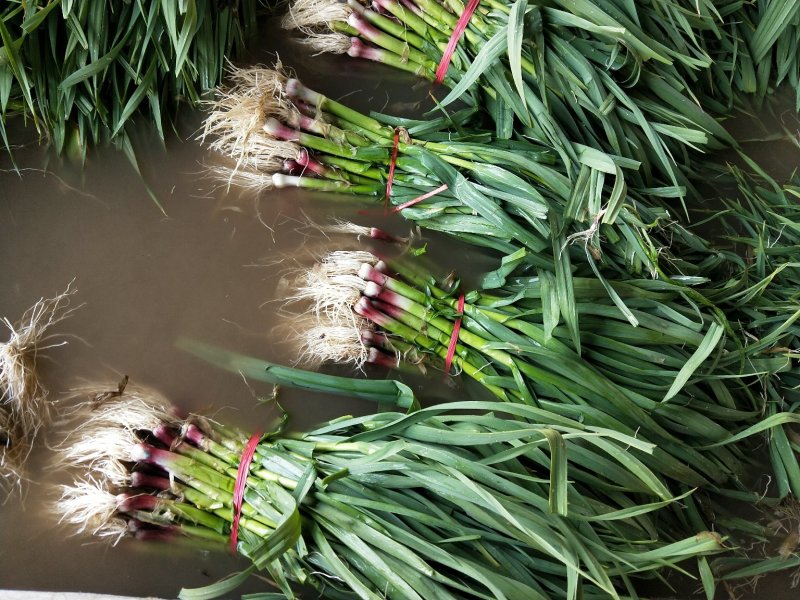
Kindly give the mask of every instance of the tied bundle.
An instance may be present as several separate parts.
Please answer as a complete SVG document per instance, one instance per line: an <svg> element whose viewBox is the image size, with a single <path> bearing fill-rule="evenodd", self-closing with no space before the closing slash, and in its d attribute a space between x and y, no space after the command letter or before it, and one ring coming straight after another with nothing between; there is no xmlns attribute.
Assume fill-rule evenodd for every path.
<svg viewBox="0 0 800 600"><path fill-rule="evenodd" d="M458 100L477 107L493 121L498 138L525 136L553 146L574 175L588 168L575 158L583 145L609 157L634 159L642 168L626 175L633 187L650 186L655 193L682 196L687 177L696 175L691 161L696 150L704 152L735 143L717 120L752 102L760 106L782 83L795 90L800 111L800 61L797 50L800 39L800 4L793 2L723 3L668 0L640 3L554 1L543 6L523 0L491 0L464 2L457 0L346 0L296 0L285 15L282 25L301 34L301 40L317 51L347 54L411 72L451 88L438 105L444 107Z"/></svg>
<svg viewBox="0 0 800 600"><path fill-rule="evenodd" d="M536 408L487 402L462 402L423 409L410 414L389 413L340 418L303 433L287 434L279 430L255 437L206 418L178 418L174 409L155 392L133 388L94 397L81 412L83 420L61 446L59 464L91 473L65 488L57 506L64 519L83 529L115 540L129 534L145 539L191 538L228 546L234 521L238 520L236 549L253 563L246 573L264 569L288 598L294 598L293 582L317 588L325 597L424 599L433 598L602 598L635 597L631 579L721 550L721 537L703 530L685 538L654 526L660 509L674 501L672 497L622 508L568 482L581 462L594 460L616 465L614 471L597 470L595 478L611 489L626 485L614 477L621 468L638 489L649 485L646 471L631 469L624 459L634 447L646 452L652 447L633 436L597 431L563 419L543 420ZM228 592L242 577L214 586L213 593ZM244 482L243 502L235 509L234 495L238 482ZM242 468L242 452L250 444L253 460ZM211 592L184 590L183 598Z"/></svg>
<svg viewBox="0 0 800 600"><path fill-rule="evenodd" d="M297 0L282 21L286 28L301 30L311 48L377 61L443 83L449 90L437 105L446 108L457 100L478 108L493 121L498 139L524 137L552 146L564 163L572 181L597 175L597 166L580 159L583 148L627 171L624 178L634 188L658 188L661 195L684 196L687 174L692 173L690 150L713 150L734 142L714 118L699 106L692 92L712 63L704 37L723 36L725 23L710 3L662 1L621 7L614 3L556 2L543 6L522 0L469 3L468 8L458 0L377 0L372 3L349 0L345 5L335 0ZM454 33L469 18L447 68ZM466 11L478 4L472 15Z"/></svg>
<svg viewBox="0 0 800 600"><path fill-rule="evenodd" d="M621 432L655 444L656 451L637 457L656 474L664 493L680 493L698 487L755 503L760 499L744 482L752 463L747 439L768 430L773 472L780 475L780 497L800 493L797 456L787 440L798 421L791 400L797 391L782 388L797 378L796 359L787 346L795 343L798 308L791 303L769 320L770 304L748 305L741 320L752 328L740 338L717 318L720 310L699 308L670 286L644 280L613 281L610 285L631 309L627 317L621 313L600 281L574 277L575 304L580 326L576 337L560 321L561 302L551 274L544 271L536 277L518 278L497 289L460 293L457 284L439 282L412 258L384 261L367 252L334 252L305 274L292 300L310 301L317 323L307 331L303 355L325 360L395 367L405 363L447 370L451 364L503 401L532 406L556 417L577 420L585 425ZM760 282L744 290L752 295L764 286ZM634 318L639 326L631 328L629 318Z"/></svg>
<svg viewBox="0 0 800 600"><path fill-rule="evenodd" d="M383 195L386 208L425 228L444 232L461 240L502 252L521 271L532 268L550 270L556 277L556 284L566 298L572 296L572 275L604 278L630 274L647 274L685 288L713 272L727 269L727 257L709 248L709 243L679 224L658 197L628 190L615 161L602 159L588 147L581 151L581 161L601 170L573 184L554 149L525 139L503 141L480 129L447 130L455 123L467 125L473 110L426 121L398 120L378 115L365 115L310 89L276 69L235 70L231 87L222 91L206 121L204 133L212 149L235 160L235 167L218 167L226 178L255 187L291 187L365 195Z"/></svg>

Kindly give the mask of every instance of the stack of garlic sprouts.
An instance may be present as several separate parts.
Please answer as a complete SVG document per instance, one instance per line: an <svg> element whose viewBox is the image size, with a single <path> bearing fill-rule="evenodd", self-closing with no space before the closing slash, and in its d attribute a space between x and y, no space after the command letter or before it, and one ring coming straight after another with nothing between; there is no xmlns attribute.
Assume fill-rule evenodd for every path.
<svg viewBox="0 0 800 600"><path fill-rule="evenodd" d="M101 536L153 539L188 538L232 546L290 597L298 583L333 598L458 599L637 598L634 579L694 557L708 598L715 594L709 555L722 551L723 533L735 544L769 528L725 517L731 499L790 511L800 493L797 343L800 339L798 189L731 169L742 196L705 220L717 227L710 241L695 233L684 200L697 200L695 185L708 171L702 153L737 145L720 122L749 97L761 102L776 85L787 82L800 92L800 3L656 0L652 2L483 0L466 22L462 0L295 0L283 22L316 49L378 61L445 85L430 88L437 108L421 120L357 111L302 84L281 69L234 69L205 123L204 138L233 165L216 169L228 179L257 189L291 187L383 198L385 211L503 255L476 291L438 280L415 258L387 259L365 251L333 251L305 274L291 301L311 303L310 315L295 325L303 341L301 360L449 370L477 381L493 401L464 401L421 409L409 388L395 382L332 383L332 376L286 370L268 375L310 390L329 389L388 402L401 399L408 411L339 418L310 431L287 435L281 428L254 436L205 418L182 417L156 392L135 388L95 397L79 411L84 419L61 446L59 464L87 472L64 490L59 506L65 520ZM775 487L761 495L749 483L761 442L767 450ZM731 576L782 568L768 561L727 572ZM225 365L273 371L241 356ZM236 578L212 591L225 594L240 578ZM211 590L188 591L184 597L205 597ZM464 25L454 52L452 34ZM225 362L217 352L195 352Z"/></svg>
<svg viewBox="0 0 800 600"><path fill-rule="evenodd" d="M722 127L696 103L692 91L699 74L711 67L712 61L705 47L705 36L722 36L724 24L715 9L706 3L658 2L651 4L630 4L623 9L610 2L582 3L557 1L544 6L522 0L481 2L470 18L442 81L450 91L440 95L439 107L447 107L457 100L479 108L492 119L498 139L512 139L515 132L553 147L567 167L571 179L590 176L595 167L580 160L581 148L588 147L606 160L641 164L640 170L626 172L626 178L634 187L670 188L673 196L684 195L685 175L691 172L689 149L711 150L733 142ZM317 51L342 53L379 62L435 80L449 41L465 6L452 0L378 0L372 4L355 0L296 0L283 19L284 28L301 30L304 41ZM664 43L664 19L682 20L684 28L668 20L668 43Z"/></svg>
<svg viewBox="0 0 800 600"><path fill-rule="evenodd" d="M314 313L321 316L314 336L331 324L350 330L338 352L326 352L357 364L368 362L384 365L424 362L440 369L449 357L456 370L482 384L487 391L504 401L527 405L590 425L629 434L657 445L656 452L638 458L679 494L693 487L735 490L736 496L757 500L741 481L749 467L748 444L738 444L750 436L771 429L774 469L798 473L797 455L781 444L791 425L800 422L787 405L763 397L761 386L772 390L781 377L794 378L797 366L782 349L787 340L785 331L766 332L755 345L727 333L725 324L718 321L717 312L694 305L672 287L645 280L614 281L610 285L631 309L628 319L621 313L602 284L593 278L574 278L575 304L580 326L576 337L560 321L558 295L551 275L545 271L497 290L465 291L461 312L458 288L445 287L410 258L385 262L367 253L334 252L309 271L293 299L311 301ZM314 353L316 346L310 335L304 354ZM797 479L789 482L794 494L800 493ZM631 327L629 317L635 317L638 327Z"/></svg>
<svg viewBox="0 0 800 600"><path fill-rule="evenodd" d="M640 162L643 168L628 175L634 185L667 186L678 196L686 175L693 175L692 150L711 150L734 142L715 118L727 115L753 98L760 105L779 84L789 84L796 92L800 111L800 60L796 51L800 33L800 8L795 2L723 3L664 0L646 3L576 2L557 0L544 6L524 0L483 0L469 18L443 77L441 71L447 46L468 4L457 0L376 0L371 3L355 0L295 0L282 20L285 28L299 31L300 39L317 51L345 54L374 61L443 83L449 90L438 105L445 108L457 99L479 108L493 120L498 138L511 138L515 133L554 145L567 165L583 168L576 159L576 146L584 145L612 157L623 157Z"/></svg>
<svg viewBox="0 0 800 600"><path fill-rule="evenodd" d="M264 570L287 597L295 598L294 583L316 588L326 597L422 599L435 598L635 598L632 578L721 551L722 538L702 529L689 536L656 525L660 511L677 500L653 488L652 475L632 457L632 449L647 453L654 448L637 437L604 430L527 406L484 402L458 402L404 414L388 412L355 418L343 417L304 433L269 432L256 438L207 418L183 418L155 391L129 388L119 393L95 395L81 410L83 420L60 447L59 465L86 472L64 490L57 507L64 521L101 536L166 540L184 537L229 545L234 512L231 502L247 438L259 440L246 476L236 550L253 563L247 571ZM592 469L599 491L570 480L593 465L609 467ZM624 502L627 491L649 500L633 505L603 497L602 489L613 490ZM183 597L197 597L207 591L184 590ZM230 590L216 585L217 594Z"/></svg>
<svg viewBox="0 0 800 600"><path fill-rule="evenodd" d="M481 130L446 131L455 123L468 124L472 110L428 121L394 120L364 115L287 77L279 70L255 68L234 72L233 87L222 92L206 122L205 133L213 149L235 160L227 175L248 185L302 188L384 196L389 209L425 228L444 232L468 243L488 247L514 258L521 271L532 268L550 270L563 297L571 297L573 275L603 279L628 274L646 274L681 287L727 266L719 254L708 249L709 243L674 223L674 216L658 197L628 189L618 165L585 148L580 153L580 160L601 170L599 176L572 181L554 149L528 140L499 140ZM390 193L387 186L391 165L395 164Z"/></svg>

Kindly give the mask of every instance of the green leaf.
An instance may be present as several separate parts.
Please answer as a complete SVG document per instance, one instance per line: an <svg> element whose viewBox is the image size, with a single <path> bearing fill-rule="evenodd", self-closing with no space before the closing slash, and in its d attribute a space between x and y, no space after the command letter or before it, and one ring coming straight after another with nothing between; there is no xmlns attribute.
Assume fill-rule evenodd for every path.
<svg viewBox="0 0 800 600"><path fill-rule="evenodd" d="M716 593L716 579L713 574L709 565L708 560L705 556L698 557L698 569L703 587L707 600L714 600Z"/></svg>
<svg viewBox="0 0 800 600"><path fill-rule="evenodd" d="M560 305L557 288L557 284L553 274L548 271L539 271L539 280L541 288L541 293L543 322L544 340L546 345L553 337L553 333L560 320Z"/></svg>
<svg viewBox="0 0 800 600"><path fill-rule="evenodd" d="M549 500L551 512L566 517L569 513L568 507L569 487L568 476L567 447L564 438L556 431L552 429L543 429L542 434L547 438L550 448L551 461L550 468L550 491Z"/></svg>
<svg viewBox="0 0 800 600"><path fill-rule="evenodd" d="M606 290L613 302L628 321L632 327L639 327L639 321L622 299L613 287L602 275L597 267L596 262L587 249L587 261L591 267L595 275Z"/></svg>
<svg viewBox="0 0 800 600"><path fill-rule="evenodd" d="M493 271L484 274L481 281L481 288L487 290L499 288L505 285L506 279L526 258L528 252L523 248L522 248L511 254L503 256L499 267Z"/></svg>
<svg viewBox="0 0 800 600"><path fill-rule="evenodd" d="M301 519L297 503L293 496L279 485L269 482L264 482L274 506L283 514L273 532L265 538L261 542L256 548L248 551L248 555L256 568L262 569L296 545L302 534Z"/></svg>
<svg viewBox="0 0 800 600"><path fill-rule="evenodd" d="M507 47L506 42L507 30L503 29L499 31L487 42L483 46L475 57L467 72L461 77L458 83L438 105L445 107L463 95L478 79L485 71L493 66Z"/></svg>
<svg viewBox="0 0 800 600"><path fill-rule="evenodd" d="M558 302L559 312L567 327L576 352L581 355L581 336L578 321L578 316L573 287L571 262L566 238L562 235L554 235L560 229L551 214L551 228L554 233L552 237L552 248L555 259L554 263L555 269L555 289Z"/></svg>
<svg viewBox="0 0 800 600"><path fill-rule="evenodd" d="M58 87L64 89L71 87L94 76L101 74L111 66L127 43L128 35L125 35L119 43L112 47L110 51L101 57L89 64L73 72L64 79Z"/></svg>
<svg viewBox="0 0 800 600"><path fill-rule="evenodd" d="M197 12L195 0L186 0L186 5L183 17L183 22L180 35L175 46L176 57L174 71L177 77L182 77L184 65L191 47L191 43L197 30Z"/></svg>
<svg viewBox="0 0 800 600"><path fill-rule="evenodd" d="M29 112L38 131L41 132L38 113L31 94L31 85L28 79L25 65L22 61L19 53L18 46L22 40L14 40L6 26L3 18L0 18L0 40L3 44L2 49L5 51L9 66L18 82Z"/></svg>
<svg viewBox="0 0 800 600"><path fill-rule="evenodd" d="M182 600L211 600L229 593L236 589L246 582L255 570L255 565L251 566L240 572L232 574L225 578L212 584L198 588L182 588L178 597Z"/></svg>
<svg viewBox="0 0 800 600"><path fill-rule="evenodd" d="M800 0L766 0L766 10L761 16L750 44L753 55L753 61L758 64L763 60L778 38L792 23L794 18L800 11Z"/></svg>
<svg viewBox="0 0 800 600"><path fill-rule="evenodd" d="M511 9L508 20L507 29L507 47L509 66L512 76L514 82L521 100L525 103L525 95L523 85L521 61L522 47L524 36L524 22L527 5L527 0L516 0Z"/></svg>
<svg viewBox="0 0 800 600"><path fill-rule="evenodd" d="M112 132L110 137L116 137L145 98L152 90L155 85L155 77L157 61L154 59L143 79L139 82L135 92L131 96L117 119L117 123Z"/></svg>
<svg viewBox="0 0 800 600"><path fill-rule="evenodd" d="M509 216L498 204L479 192L473 184L457 170L448 164L437 155L418 146L409 148L409 152L418 157L421 163L439 178L441 182L447 184L450 192L468 207L475 211L490 223L513 237L535 252L542 250L546 243Z"/></svg>
<svg viewBox="0 0 800 600"><path fill-rule="evenodd" d="M663 401L667 401L674 397L684 386L700 366L716 348L723 336L725 331L724 327L713 321L710 326L704 337L702 342L679 372L663 399Z"/></svg>
<svg viewBox="0 0 800 600"><path fill-rule="evenodd" d="M390 402L411 411L415 410L419 404L410 388L404 384L394 380L365 380L317 373L280 365L266 361L249 357L198 341L180 337L176 343L177 347L225 370L258 380L312 391L333 393L382 402Z"/></svg>
<svg viewBox="0 0 800 600"><path fill-rule="evenodd" d="M749 565L726 573L719 577L722 581L739 580L744 580L779 571L790 569L794 569L800 566L800 557L795 555L790 557L784 558L780 556L773 557L761 560L755 559L749 559Z"/></svg>
<svg viewBox="0 0 800 600"><path fill-rule="evenodd" d="M21 25L21 29L27 34L32 34L44 21L52 10L61 4L61 0L50 0L47 5L35 11L24 19Z"/></svg>

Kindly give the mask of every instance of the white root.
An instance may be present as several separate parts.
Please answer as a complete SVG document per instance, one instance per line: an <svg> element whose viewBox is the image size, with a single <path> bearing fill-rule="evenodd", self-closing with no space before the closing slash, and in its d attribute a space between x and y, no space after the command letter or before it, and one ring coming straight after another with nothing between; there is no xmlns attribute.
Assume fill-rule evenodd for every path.
<svg viewBox="0 0 800 600"><path fill-rule="evenodd" d="M124 463L131 460L132 450L138 441L134 434L123 429L106 426L98 426L90 428L85 428L78 437L67 446L59 447L57 455L54 459L54 464L58 469L69 468L80 468L100 476L103 480L116 487L122 487L129 484L129 473Z"/></svg>
<svg viewBox="0 0 800 600"><path fill-rule="evenodd" d="M68 417L79 422L55 448L56 452L53 462L56 468L81 468L102 476L102 480L120 488L129 484L129 472L124 463L130 461L133 449L140 441L137 432L152 431L162 424L172 425L179 429L184 420L178 418L169 402L157 392L143 387L128 385L125 378L117 390L97 393L101 386L93 385L73 390L72 398L88 398L71 410Z"/></svg>
<svg viewBox="0 0 800 600"><path fill-rule="evenodd" d="M298 29L304 33L310 34L321 29L330 29L330 23L337 21L347 21L348 17L353 13L353 9L346 3L338 0L297 0L289 6L289 10L280 23L284 29Z"/></svg>
<svg viewBox="0 0 800 600"><path fill-rule="evenodd" d="M360 335L360 330L369 328L369 324L364 320L357 317L355 325L348 323L343 324L330 321L324 318L316 318L302 331L297 332L301 343L301 349L298 363L307 368L316 368L325 363L332 362L340 364L352 364L358 368L362 368L368 358L368 349L362 341Z"/></svg>
<svg viewBox="0 0 800 600"><path fill-rule="evenodd" d="M272 173L264 173L244 168L237 168L235 163L231 165L213 165L209 167L207 172L212 178L223 182L226 187L234 186L238 188L259 192L273 188Z"/></svg>
<svg viewBox="0 0 800 600"><path fill-rule="evenodd" d="M103 482L92 478L80 481L76 481L72 486L62 486L61 496L55 503L54 508L57 514L61 515L59 522L74 525L78 534L88 532L96 536L110 539L112 546L128 533L127 523L116 515L121 498L110 492Z"/></svg>
<svg viewBox="0 0 800 600"><path fill-rule="evenodd" d="M303 39L300 40L300 43L312 49L317 54L347 54L352 45L351 38L344 34L336 32L322 33L308 32Z"/></svg>
<svg viewBox="0 0 800 600"><path fill-rule="evenodd" d="M348 4L337 0L298 0L290 5L288 13L284 16L281 23L283 28L290 30L298 30L304 34L303 38L299 40L301 44L308 46L318 53L345 54L350 50L351 41L349 36L333 30L332 22L347 22L348 18L354 11Z"/></svg>
<svg viewBox="0 0 800 600"><path fill-rule="evenodd" d="M201 140L210 139L209 148L235 161L235 168L220 166L213 168L213 174L225 176L230 182L242 180L248 183L248 187L267 188L266 178L283 167L283 160L297 158L301 148L294 142L278 140L264 131L263 126L267 119L272 117L285 122L296 109L286 97L285 88L287 77L279 62L274 69L258 67L248 68L232 68L229 77L231 83L229 87L219 89L217 98L210 104L211 111L205 121Z"/></svg>
<svg viewBox="0 0 800 600"><path fill-rule="evenodd" d="M49 331L53 326L70 316L77 307L71 307L71 298L75 291L69 284L64 292L50 299L41 299L28 310L15 326L7 318L0 320L10 331L9 341L0 344L0 487L20 485L22 479L24 463L41 428L49 421L51 414L47 390L40 382L37 376L37 361L43 351L66 342L57 340Z"/></svg>
<svg viewBox="0 0 800 600"><path fill-rule="evenodd" d="M326 233L342 234L353 235L359 238L363 237L370 238L371 228L366 226L362 226L352 222L340 219L336 219L330 224L320 225L316 226L322 231Z"/></svg>
<svg viewBox="0 0 800 600"><path fill-rule="evenodd" d="M291 302L307 302L312 306L308 317L295 317L289 325L293 335L300 343L300 357L298 362L307 367L314 368L325 362L349 363L361 368L369 359L369 351L361 338L361 332L372 328L371 323L354 313L353 308L363 293L366 282L357 275L364 263L375 265L379 259L368 251L336 251L328 254L313 267L298 275L295 291L286 301ZM337 233L368 233L369 229L340 222L332 230Z"/></svg>
<svg viewBox="0 0 800 600"><path fill-rule="evenodd" d="M163 396L151 389L128 385L125 377L116 390L102 391L105 386L91 385L73 391L73 397L88 398L62 416L71 429L55 447L51 465L55 471L90 473L88 477L76 479L72 485L61 486L61 497L52 505L56 513L61 515L60 522L74 524L77 533L88 532L96 536L108 538L115 544L130 531L127 520L119 516L121 504L131 495L115 493L132 485L131 464L141 459L142 441L160 426L172 426L179 430L186 420L176 416L175 410Z"/></svg>
<svg viewBox="0 0 800 600"><path fill-rule="evenodd" d="M288 300L293 301L311 301L314 313L318 318L343 325L348 324L357 331L360 329L359 320L352 310L362 293L365 283L357 274L363 263L374 264L379 261L372 253L363 251L335 251L327 255L314 267L304 272L300 279L300 283L295 294Z"/></svg>
<svg viewBox="0 0 800 600"><path fill-rule="evenodd" d="M357 275L363 263L374 265L380 260L370 252L366 251L334 251L325 256L321 262L322 267L325 273L331 275Z"/></svg>
<svg viewBox="0 0 800 600"><path fill-rule="evenodd" d="M172 405L156 391L136 385L128 385L125 379L118 390L97 393L100 386L86 386L73 390L73 397L89 398L75 410L85 419L76 431L80 432L103 426L119 427L128 431L152 430L162 424L179 425L182 421L175 414Z"/></svg>

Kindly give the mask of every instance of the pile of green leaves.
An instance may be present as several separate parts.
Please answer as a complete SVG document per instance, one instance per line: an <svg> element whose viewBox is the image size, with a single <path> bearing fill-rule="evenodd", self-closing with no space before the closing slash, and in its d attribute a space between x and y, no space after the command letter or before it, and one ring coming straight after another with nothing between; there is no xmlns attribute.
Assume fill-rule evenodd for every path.
<svg viewBox="0 0 800 600"><path fill-rule="evenodd" d="M726 2L713 2L723 22L719 34L707 39L706 46L712 61L709 71L697 75L703 107L720 114L727 114L734 106L748 108L752 100L757 106L763 104L780 85L787 85L795 90L795 108L800 112L800 3L796 0L760 0L756 2L742 2L738 0Z"/></svg>
<svg viewBox="0 0 800 600"><path fill-rule="evenodd" d="M720 124L735 108L763 103L781 83L794 87L800 108L799 45L800 2L766 1L756 3L668 0L643 3L602 0L595 2L557 0L541 6L524 0L485 0L471 17L443 82L450 92L432 91L439 101L435 115L458 100L478 108L495 129L495 139L528 139L549 147L559 156L577 203L568 217L589 224L600 215L604 224L612 221L613 210L600 211L622 194L637 202L639 194L662 199L693 197L693 184L702 176L694 170L698 154L737 144ZM395 0L379 0L379 10L355 0L343 5L333 0L297 0L284 18L285 26L303 31L307 43L322 51L346 52L433 79L447 42L465 5L459 0L420 0L406 5ZM664 204L676 213L685 207L673 200Z"/></svg>
<svg viewBox="0 0 800 600"><path fill-rule="evenodd" d="M213 87L221 80L227 58L242 50L244 41L255 29L258 0L202 0L99 2L87 0L8 0L0 8L0 135L7 149L12 145L7 132L8 119L14 115L22 115L33 124L41 135L49 140L57 152L84 159L89 146L109 139L133 156L127 130L135 117L145 114L163 140L164 130L181 103L196 105L204 91Z"/></svg>

